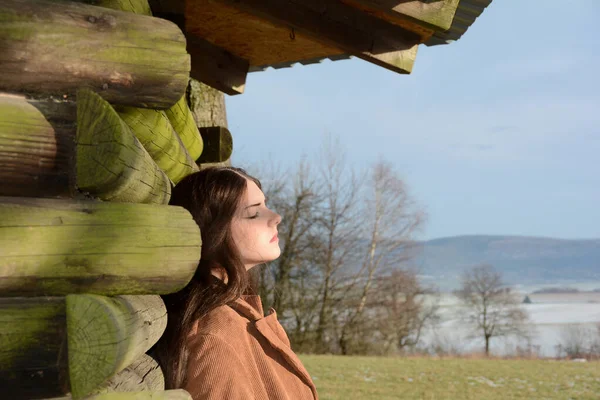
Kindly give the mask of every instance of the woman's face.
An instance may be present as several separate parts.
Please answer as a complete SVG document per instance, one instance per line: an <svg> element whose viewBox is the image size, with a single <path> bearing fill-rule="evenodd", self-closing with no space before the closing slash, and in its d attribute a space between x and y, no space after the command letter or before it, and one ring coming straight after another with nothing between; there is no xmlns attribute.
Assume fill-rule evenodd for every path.
<svg viewBox="0 0 600 400"><path fill-rule="evenodd" d="M240 253L243 262L248 269L262 263L274 260L279 257L280 253L279 243L277 235L277 226L281 221L281 216L266 207L264 194L253 181L247 179L247 189L245 194L242 198L238 209L233 219L231 227L233 239Z"/></svg>

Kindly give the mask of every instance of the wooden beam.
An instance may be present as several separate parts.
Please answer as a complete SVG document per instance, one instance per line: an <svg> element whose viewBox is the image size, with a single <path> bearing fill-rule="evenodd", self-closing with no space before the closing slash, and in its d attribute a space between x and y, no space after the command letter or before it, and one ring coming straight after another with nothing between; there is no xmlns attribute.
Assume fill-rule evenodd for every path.
<svg viewBox="0 0 600 400"><path fill-rule="evenodd" d="M72 293L123 294L165 294L180 290L190 281L197 268L201 252L201 239L198 226L187 211L180 207L135 204L10 197L0 197L0 297L64 295Z"/></svg>
<svg viewBox="0 0 600 400"><path fill-rule="evenodd" d="M171 182L165 173L159 168L127 125L122 120L112 106L97 94L87 89L81 89L77 96L77 113L78 117L76 147L76 183L79 190L106 201L164 204L168 203L171 193Z"/></svg>
<svg viewBox="0 0 600 400"><path fill-rule="evenodd" d="M203 127L199 129L205 144L203 153L198 160L198 163L220 163L228 160L231 156L233 149L233 142L231 133L226 127Z"/></svg>
<svg viewBox="0 0 600 400"><path fill-rule="evenodd" d="M226 94L232 95L243 94L245 87L246 78L249 68L249 61L203 38L188 31L186 24L186 0L148 0L154 15L171 21L178 25L186 35L188 53L191 55L191 67L190 76Z"/></svg>
<svg viewBox="0 0 600 400"><path fill-rule="evenodd" d="M21 95L0 94L0 195L44 197L71 197L74 193L74 143L76 128L76 107L73 101L61 99L29 99Z"/></svg>
<svg viewBox="0 0 600 400"><path fill-rule="evenodd" d="M186 96L182 96L182 98L173 106L165 111L166 114L173 128L179 137L193 160L197 160L203 150L203 141L193 115L187 103Z"/></svg>
<svg viewBox="0 0 600 400"><path fill-rule="evenodd" d="M8 399L34 399L51 398L64 395L69 392L68 383L67 350L66 335L66 307L64 298L42 297L38 298L12 298L0 299L0 386L2 390L2 397Z"/></svg>
<svg viewBox="0 0 600 400"><path fill-rule="evenodd" d="M332 0L221 0L223 2L255 15L269 20L276 24L289 26L314 39L341 49L350 54L399 73L410 73L416 56L417 47L421 40L420 36L401 27L367 14L354 7Z"/></svg>
<svg viewBox="0 0 600 400"><path fill-rule="evenodd" d="M460 0L441 0L433 1L411 0L343 0L344 3L352 4L381 18L389 18L389 20L401 25L406 21L411 22L419 26L435 31L445 31L450 28ZM411 29L410 25L406 28Z"/></svg>
<svg viewBox="0 0 600 400"><path fill-rule="evenodd" d="M74 94L78 88L89 87L102 93L103 97L112 103L151 108L169 108L185 93L189 77L190 59L186 51L185 37L176 25L166 20L79 3L47 0L2 0L0 7L0 90L25 93L64 94Z"/></svg>
<svg viewBox="0 0 600 400"><path fill-rule="evenodd" d="M245 88L246 78L249 68L249 62L242 58L197 36L188 34L187 37L187 50L190 54L192 58L190 76L210 86L227 94L232 95L242 94Z"/></svg>
<svg viewBox="0 0 600 400"><path fill-rule="evenodd" d="M131 364L157 342L166 327L167 321L166 309L160 296L122 296L114 298L89 294L84 295L68 295L66 299L70 385L73 398L81 398L91 394L110 378Z"/></svg>
<svg viewBox="0 0 600 400"><path fill-rule="evenodd" d="M121 106L116 108L120 116L144 147L159 167L164 171L171 181L176 184L186 176L198 170L197 166L182 143L180 138L174 130L167 116L164 111L138 108L132 107Z"/></svg>

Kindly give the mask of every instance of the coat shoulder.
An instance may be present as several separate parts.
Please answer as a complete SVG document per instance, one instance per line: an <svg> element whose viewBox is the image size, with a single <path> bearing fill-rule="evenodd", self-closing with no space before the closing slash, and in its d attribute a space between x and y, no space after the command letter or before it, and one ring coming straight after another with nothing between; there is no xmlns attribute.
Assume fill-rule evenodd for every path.
<svg viewBox="0 0 600 400"><path fill-rule="evenodd" d="M190 339L199 336L209 335L225 339L231 339L236 333L240 335L246 334L248 325L250 321L242 316L229 306L225 305L216 308L195 322L190 333Z"/></svg>

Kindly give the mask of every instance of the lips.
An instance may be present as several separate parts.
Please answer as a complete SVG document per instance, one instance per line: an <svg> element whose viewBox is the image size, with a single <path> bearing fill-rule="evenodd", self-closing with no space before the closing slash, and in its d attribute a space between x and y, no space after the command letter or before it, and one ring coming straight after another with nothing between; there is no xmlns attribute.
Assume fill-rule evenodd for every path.
<svg viewBox="0 0 600 400"><path fill-rule="evenodd" d="M272 243L278 241L278 234L276 233L270 241L270 243Z"/></svg>

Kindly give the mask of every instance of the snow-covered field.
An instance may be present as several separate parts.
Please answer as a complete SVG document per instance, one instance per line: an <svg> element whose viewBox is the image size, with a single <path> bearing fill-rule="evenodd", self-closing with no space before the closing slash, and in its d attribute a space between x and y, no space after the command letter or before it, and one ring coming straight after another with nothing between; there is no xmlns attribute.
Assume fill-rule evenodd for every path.
<svg viewBox="0 0 600 400"><path fill-rule="evenodd" d="M515 354L518 346L523 349L529 347L536 350L542 357L552 357L557 355L557 345L561 344L565 345L574 335L583 335L588 340L600 340L600 331L598 327L600 323L600 293L546 294L529 294L533 304L523 304L524 309L528 311L531 322L531 341L519 340L512 338L494 338L491 342L491 352L497 355ZM437 345L448 350L463 352L483 351L483 339L478 337L472 338L473 332L460 317L464 312L456 298L450 294L444 294L441 298L441 310L442 322L434 329L427 330L423 337L422 346L427 348L433 345Z"/></svg>

